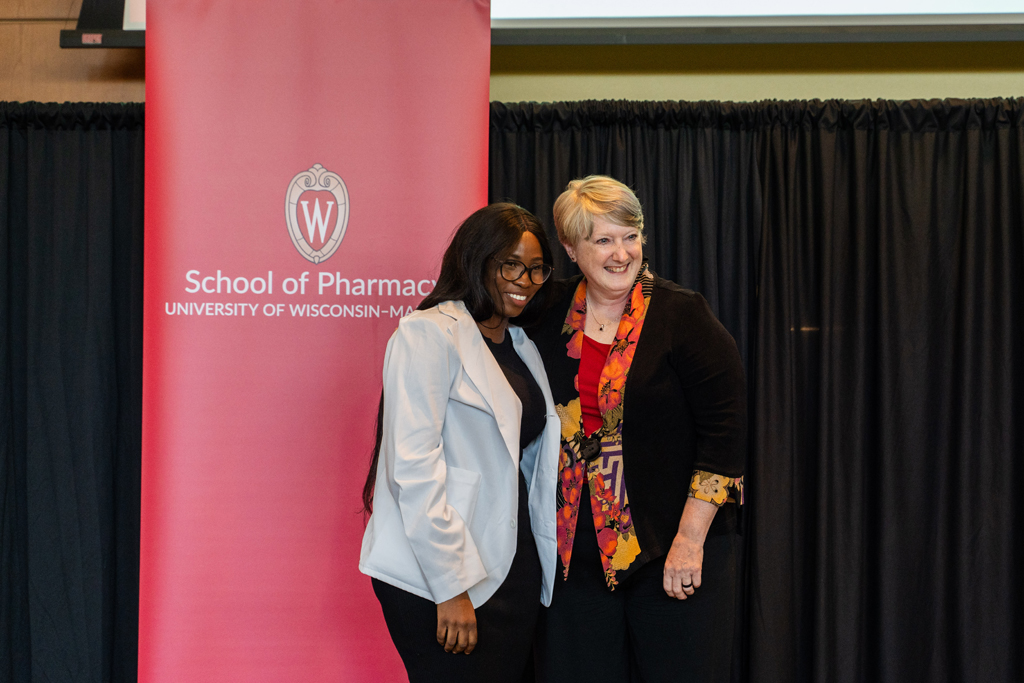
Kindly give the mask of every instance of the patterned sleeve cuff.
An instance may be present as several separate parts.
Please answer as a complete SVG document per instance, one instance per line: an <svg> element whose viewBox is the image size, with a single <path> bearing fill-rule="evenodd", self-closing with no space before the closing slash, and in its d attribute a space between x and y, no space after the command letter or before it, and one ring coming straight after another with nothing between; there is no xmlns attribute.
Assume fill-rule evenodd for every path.
<svg viewBox="0 0 1024 683"><path fill-rule="evenodd" d="M719 507L728 502L739 502L742 506L743 500L743 477L731 478L705 471L695 470L692 477L688 493L689 496L711 503Z"/></svg>

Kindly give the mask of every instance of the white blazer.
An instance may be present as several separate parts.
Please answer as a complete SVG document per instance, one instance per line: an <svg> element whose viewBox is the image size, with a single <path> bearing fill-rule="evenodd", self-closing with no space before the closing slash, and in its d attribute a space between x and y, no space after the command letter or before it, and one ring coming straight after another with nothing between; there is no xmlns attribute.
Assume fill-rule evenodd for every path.
<svg viewBox="0 0 1024 683"><path fill-rule="evenodd" d="M448 301L426 311L416 311L402 319L388 344L384 364L383 438L380 451L372 513L363 538L359 566L360 572L439 604L466 591L476 608L491 597L508 574L517 546L518 467L522 467L528 486L531 523L542 567L541 603L550 605L557 556L555 504L560 426L539 352L519 327L509 327L515 349L532 373L544 395L546 425L542 433L524 452L518 463L522 405L484 341L478 327L461 301Z"/></svg>

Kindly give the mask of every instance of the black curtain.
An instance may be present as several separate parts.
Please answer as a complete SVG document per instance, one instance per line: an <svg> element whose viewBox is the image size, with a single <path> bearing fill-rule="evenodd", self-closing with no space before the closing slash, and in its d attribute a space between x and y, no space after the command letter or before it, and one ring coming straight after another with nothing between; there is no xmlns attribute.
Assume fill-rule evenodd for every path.
<svg viewBox="0 0 1024 683"><path fill-rule="evenodd" d="M1024 236L1024 100L895 102L637 103L491 104L490 198L518 201L551 225L551 204L569 179L592 173L610 174L633 186L645 206L651 263L658 273L703 292L739 344L747 367L752 416L744 542L745 578L734 679L761 682L816 681L1018 681L1024 679L1024 535L1022 405L1024 394Z"/></svg>
<svg viewBox="0 0 1024 683"><path fill-rule="evenodd" d="M1024 407L1024 137L1024 101L834 103L767 108L780 123L766 130L760 148L764 192L757 367L753 375L756 451L751 473L759 500L750 569L759 621L751 614L751 671L777 680L858 681L1021 681L1024 677L1021 579L1024 568L1024 522L1021 412Z"/></svg>
<svg viewBox="0 0 1024 683"><path fill-rule="evenodd" d="M0 577L0 679L11 683L136 681L141 404L143 155L143 105L57 105L0 103Z"/></svg>

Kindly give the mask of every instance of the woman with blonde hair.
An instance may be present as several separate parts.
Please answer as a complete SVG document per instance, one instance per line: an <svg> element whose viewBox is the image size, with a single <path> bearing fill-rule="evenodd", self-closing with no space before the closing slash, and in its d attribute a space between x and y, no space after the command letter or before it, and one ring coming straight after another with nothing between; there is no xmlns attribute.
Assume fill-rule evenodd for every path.
<svg viewBox="0 0 1024 683"><path fill-rule="evenodd" d="M583 275L555 285L553 307L530 333L544 360L562 429L557 500L558 570L551 605L542 610L537 639L537 672L541 681L592 680L621 681L729 681L736 582L736 504L741 499L746 432L744 375L735 343L700 295L654 275L643 256L644 224L640 203L630 188L609 177L594 176L572 181L553 206L558 238Z"/></svg>

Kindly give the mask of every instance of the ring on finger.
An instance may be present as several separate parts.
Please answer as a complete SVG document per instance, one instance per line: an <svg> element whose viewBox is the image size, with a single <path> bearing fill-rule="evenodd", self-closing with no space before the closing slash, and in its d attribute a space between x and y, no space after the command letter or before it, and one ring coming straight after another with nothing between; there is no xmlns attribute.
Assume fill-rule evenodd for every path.
<svg viewBox="0 0 1024 683"><path fill-rule="evenodd" d="M686 583L688 584L682 584L681 586L683 589L692 588L694 584L690 583Z"/></svg>

